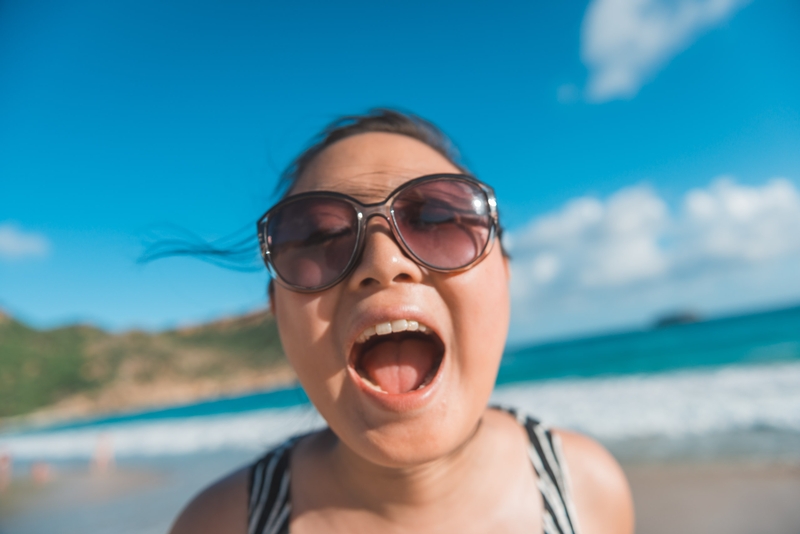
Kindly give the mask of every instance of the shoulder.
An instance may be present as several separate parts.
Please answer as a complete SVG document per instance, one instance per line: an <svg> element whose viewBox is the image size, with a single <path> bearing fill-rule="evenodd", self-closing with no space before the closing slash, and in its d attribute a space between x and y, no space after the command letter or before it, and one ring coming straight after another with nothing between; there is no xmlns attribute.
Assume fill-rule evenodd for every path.
<svg viewBox="0 0 800 534"><path fill-rule="evenodd" d="M610 453L594 440L580 434L553 428L552 433L559 438L562 444L564 459L567 465L569 482L582 534L597 534L610 533L627 534L633 532L634 524L633 500L627 480L620 466Z"/></svg>
<svg viewBox="0 0 800 534"><path fill-rule="evenodd" d="M232 473L206 488L191 500L178 517L172 527L170 534L198 534L247 533L247 506L248 500L247 496L249 481L250 465Z"/></svg>

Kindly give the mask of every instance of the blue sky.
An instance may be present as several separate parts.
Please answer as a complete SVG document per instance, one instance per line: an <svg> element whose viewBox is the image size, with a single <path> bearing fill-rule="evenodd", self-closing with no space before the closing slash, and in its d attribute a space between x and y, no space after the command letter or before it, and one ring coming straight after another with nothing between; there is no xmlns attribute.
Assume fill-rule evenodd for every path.
<svg viewBox="0 0 800 534"><path fill-rule="evenodd" d="M712 314L800 301L799 253L800 217L800 5L793 0L593 0L589 2L421 2L89 1L4 0L0 7L0 307L40 328L84 320L115 329L168 327L255 309L265 302L266 273L241 274L183 258L136 266L149 230L164 223L178 224L212 239L251 224L270 204L278 173L321 126L336 116L379 106L401 106L431 119L455 138L472 170L496 188L515 254L513 339L550 337L641 324L668 310L688 307ZM633 231L618 225L627 216Z"/></svg>

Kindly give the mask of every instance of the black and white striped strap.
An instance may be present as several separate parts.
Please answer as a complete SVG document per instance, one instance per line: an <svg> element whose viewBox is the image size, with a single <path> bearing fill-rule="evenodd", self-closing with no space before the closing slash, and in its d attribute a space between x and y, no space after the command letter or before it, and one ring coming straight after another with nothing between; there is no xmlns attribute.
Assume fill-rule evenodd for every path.
<svg viewBox="0 0 800 534"><path fill-rule="evenodd" d="M290 472L289 463L292 446L297 438L292 438L269 452L255 463L250 471L249 490L249 505L248 534L288 534L291 510L290 493Z"/></svg>
<svg viewBox="0 0 800 534"><path fill-rule="evenodd" d="M534 418L521 413L512 408L497 407L511 414L526 431L529 439L528 454L537 476L537 484L543 499L543 534L578 534L578 527L575 522L576 514L569 487L566 463L563 458L563 453L560 438Z"/></svg>
<svg viewBox="0 0 800 534"><path fill-rule="evenodd" d="M543 498L543 534L578 534L578 528L575 522L576 514L568 485L567 469L559 438L537 420L518 412L512 408L497 407L513 415L526 431L529 439L528 454L537 478L537 484ZM249 511L248 534L289 534L289 522L291 513L290 490L290 457L292 446L301 436L290 439L269 452L255 463L250 471L249 490Z"/></svg>

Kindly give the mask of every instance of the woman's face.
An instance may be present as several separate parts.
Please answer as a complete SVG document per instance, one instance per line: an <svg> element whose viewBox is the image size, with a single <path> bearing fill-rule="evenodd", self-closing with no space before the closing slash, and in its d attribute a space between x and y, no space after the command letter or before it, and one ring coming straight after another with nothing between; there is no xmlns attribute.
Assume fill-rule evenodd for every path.
<svg viewBox="0 0 800 534"><path fill-rule="evenodd" d="M276 284L272 302L285 352L308 396L342 442L361 457L382 466L409 467L443 457L465 443L475 430L492 390L509 324L508 265L497 242L489 255L471 269L457 273L433 273L406 256L396 242L386 220L376 216L368 221L365 247L359 263L344 280L332 288L316 293L297 293ZM383 201L391 191L405 182L427 174L460 172L445 158L425 144L405 136L386 133L368 133L349 137L325 149L299 179L291 193L320 190L342 192L366 203ZM365 329L394 321L404 327L402 319L426 326L429 332L403 332L362 340Z"/></svg>

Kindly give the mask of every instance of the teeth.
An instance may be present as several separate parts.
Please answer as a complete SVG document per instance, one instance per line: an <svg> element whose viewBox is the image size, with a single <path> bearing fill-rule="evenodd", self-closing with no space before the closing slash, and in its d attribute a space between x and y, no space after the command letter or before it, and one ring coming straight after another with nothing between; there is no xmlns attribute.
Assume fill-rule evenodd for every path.
<svg viewBox="0 0 800 534"><path fill-rule="evenodd" d="M391 332L397 332L406 331L408 328L408 321L404 319L398 319L400 320L395 320L391 322Z"/></svg>
<svg viewBox="0 0 800 534"><path fill-rule="evenodd" d="M363 377L365 378L363 382L372 389L379 392L386 393L381 387L371 381L372 380L367 377Z"/></svg>
<svg viewBox="0 0 800 534"><path fill-rule="evenodd" d="M431 332L430 328L414 320L399 319L389 322L379 323L364 330L356 339L356 343L363 343L373 336L378 335L380 336L398 332L409 331L418 331L424 333Z"/></svg>
<svg viewBox="0 0 800 534"><path fill-rule="evenodd" d="M375 328L377 335L386 335L392 333L392 327L391 323L387 322L388 323L382 323L375 325Z"/></svg>

